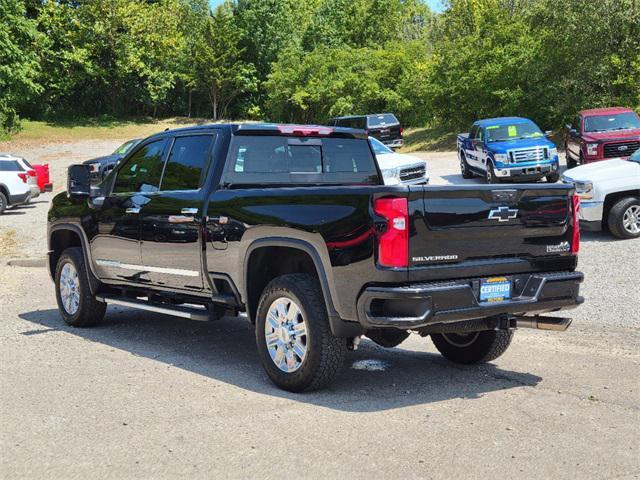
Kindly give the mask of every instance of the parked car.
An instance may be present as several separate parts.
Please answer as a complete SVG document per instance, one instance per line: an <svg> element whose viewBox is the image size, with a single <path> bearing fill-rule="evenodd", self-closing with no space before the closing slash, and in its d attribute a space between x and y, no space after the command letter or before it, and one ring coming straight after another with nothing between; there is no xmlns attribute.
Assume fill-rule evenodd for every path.
<svg viewBox="0 0 640 480"><path fill-rule="evenodd" d="M396 153L377 139L370 137L369 140L376 157L377 162L382 174L382 177L385 185L414 184L427 184L429 181L429 175L427 169L427 162L419 158L409 155Z"/></svg>
<svg viewBox="0 0 640 480"><path fill-rule="evenodd" d="M558 153L554 143L547 138L552 132L543 133L537 125L529 119L517 117L502 117L480 120L473 123L469 133L458 134L457 147L462 177L468 179L478 175L484 177L487 183L499 183L503 181L537 181L545 177L550 184L559 180L559 164Z"/></svg>
<svg viewBox="0 0 640 480"><path fill-rule="evenodd" d="M39 187L41 193L47 192L51 192L53 189L53 185L50 180L50 172L48 164L33 164L32 167L36 172L37 178L37 183Z"/></svg>
<svg viewBox="0 0 640 480"><path fill-rule="evenodd" d="M399 121L393 113L384 113L382 114L356 115L350 116L336 117L329 120L328 125L365 130L369 136L376 138L386 145L391 148L400 148L403 144L403 129Z"/></svg>
<svg viewBox="0 0 640 480"><path fill-rule="evenodd" d="M91 175L91 180L94 185L102 181L113 169L122 158L142 140L140 139L134 139L126 142L120 146L110 155L99 157L85 161L84 164L89 166Z"/></svg>
<svg viewBox="0 0 640 480"><path fill-rule="evenodd" d="M97 187L91 188L86 165L70 166L68 191L54 197L48 216L49 265L61 317L71 326L88 327L102 320L108 303L204 321L213 313L244 311L254 326L259 359L271 380L283 389L299 392L327 385L339 371L348 349L357 348L361 334L386 347L398 345L413 331L431 337L437 349L451 361L467 364L491 361L506 351L517 326L565 331L570 319L537 315L577 306L583 301L578 292L583 275L576 271L579 236L573 186L563 184L515 185L506 189L488 185L439 186L417 185L384 186L366 135L361 130L308 126L260 124L229 125L217 124L162 132L146 139Z"/></svg>
<svg viewBox="0 0 640 480"><path fill-rule="evenodd" d="M31 199L31 189L28 183L28 175L24 170L17 160L11 160L3 156L0 160L0 214L4 213L7 207L19 205L26 203Z"/></svg>
<svg viewBox="0 0 640 480"><path fill-rule="evenodd" d="M636 112L629 108L616 107L585 110L578 113L571 124L566 124L565 141L565 150L568 169L579 165L604 160L618 158L625 159L632 155L640 146L640 118Z"/></svg>
<svg viewBox="0 0 640 480"><path fill-rule="evenodd" d="M581 166L566 171L562 177L563 181L574 185L577 193L581 197L580 218L580 228L586 230L599 231L606 227L615 236L623 239L636 238L640 237L640 148L627 160L609 160Z"/></svg>
<svg viewBox="0 0 640 480"><path fill-rule="evenodd" d="M37 198L40 194L40 189L38 185L37 176L36 172L26 159L9 154L2 154L0 157L0 162L6 161L7 162L15 162L19 165L20 169L19 171L25 175L27 185L29 186L30 194L28 198L24 203L29 203L32 199Z"/></svg>

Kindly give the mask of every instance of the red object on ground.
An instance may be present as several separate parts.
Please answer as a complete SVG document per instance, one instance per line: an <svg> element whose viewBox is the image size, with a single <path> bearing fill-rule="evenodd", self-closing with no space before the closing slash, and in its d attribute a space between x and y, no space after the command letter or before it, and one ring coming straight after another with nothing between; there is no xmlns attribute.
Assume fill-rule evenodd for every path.
<svg viewBox="0 0 640 480"><path fill-rule="evenodd" d="M52 192L52 184L50 181L49 164L43 164L41 165L32 165L37 175L37 181L41 192Z"/></svg>

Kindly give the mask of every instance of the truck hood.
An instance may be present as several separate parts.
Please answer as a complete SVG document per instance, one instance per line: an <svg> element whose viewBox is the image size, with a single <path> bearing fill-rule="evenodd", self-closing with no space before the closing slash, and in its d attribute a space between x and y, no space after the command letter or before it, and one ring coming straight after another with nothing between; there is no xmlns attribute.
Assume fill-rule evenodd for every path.
<svg viewBox="0 0 640 480"><path fill-rule="evenodd" d="M488 149L495 153L505 153L509 150L520 148L546 147L551 148L555 147L555 144L544 137L540 137L536 138L524 139L486 143Z"/></svg>
<svg viewBox="0 0 640 480"><path fill-rule="evenodd" d="M634 129L632 130L618 130L606 132L588 132L583 134L582 139L586 142L591 142L593 143L605 141L624 140L640 140L640 129Z"/></svg>
<svg viewBox="0 0 640 480"><path fill-rule="evenodd" d="M376 155L377 162L381 170L386 170L401 167L405 167L417 164L426 163L426 161L420 158L413 156L404 154L392 153L388 153L386 154L380 154Z"/></svg>
<svg viewBox="0 0 640 480"><path fill-rule="evenodd" d="M633 161L615 159L596 162L584 165L565 171L563 176L578 181L590 181L630 177L632 178L640 175L640 163Z"/></svg>
<svg viewBox="0 0 640 480"><path fill-rule="evenodd" d="M122 158L122 155L114 154L104 156L91 159L82 163L86 165L97 163L104 165L115 164L118 160Z"/></svg>

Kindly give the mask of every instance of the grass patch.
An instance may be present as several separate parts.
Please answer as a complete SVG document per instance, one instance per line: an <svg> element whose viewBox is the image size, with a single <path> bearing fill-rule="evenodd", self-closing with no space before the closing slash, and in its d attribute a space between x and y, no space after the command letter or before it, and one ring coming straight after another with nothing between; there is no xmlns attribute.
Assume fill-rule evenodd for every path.
<svg viewBox="0 0 640 480"><path fill-rule="evenodd" d="M143 138L166 129L179 128L211 122L209 120L183 117L176 117L164 119L138 118L121 119L104 116L93 118L67 119L46 121L22 120L20 131L10 137L11 142L35 141L58 141L127 139L136 138Z"/></svg>
<svg viewBox="0 0 640 480"><path fill-rule="evenodd" d="M419 128L409 128L404 131L404 145L400 151L403 152L426 151L456 151L456 134L442 127L423 127Z"/></svg>
<svg viewBox="0 0 640 480"><path fill-rule="evenodd" d="M17 250L18 244L16 237L16 230L11 229L0 231L0 256L8 256Z"/></svg>

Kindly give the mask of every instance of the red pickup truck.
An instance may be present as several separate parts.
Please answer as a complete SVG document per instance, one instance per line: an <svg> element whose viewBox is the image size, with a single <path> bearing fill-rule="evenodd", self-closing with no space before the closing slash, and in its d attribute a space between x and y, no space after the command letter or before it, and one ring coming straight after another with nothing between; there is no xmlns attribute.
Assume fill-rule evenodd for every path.
<svg viewBox="0 0 640 480"><path fill-rule="evenodd" d="M585 110L578 113L572 123L566 125L565 144L566 159L568 168L572 168L578 165L617 158L629 158L640 146L640 118L636 112L628 108L614 107Z"/></svg>

